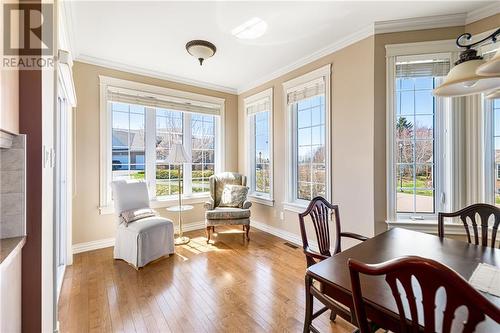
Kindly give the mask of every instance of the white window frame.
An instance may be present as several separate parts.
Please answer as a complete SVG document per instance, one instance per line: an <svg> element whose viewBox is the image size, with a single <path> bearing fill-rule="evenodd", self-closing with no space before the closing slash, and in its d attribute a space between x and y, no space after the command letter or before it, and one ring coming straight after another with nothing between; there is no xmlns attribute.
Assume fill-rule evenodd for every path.
<svg viewBox="0 0 500 333"><path fill-rule="evenodd" d="M246 165L248 177L249 193L248 197L250 201L269 206L274 206L274 192L273 188L274 168L273 135L273 120L274 116L273 97L273 88L269 88L244 99L245 125L245 137L247 141L244 147L247 147L246 158ZM270 162L269 166L270 186L269 194L256 192L255 165L255 148L254 125L254 120L255 114L249 115L247 113L247 109L252 106L263 102L263 100L269 100L269 110L265 111L269 113L268 129L269 137L269 152Z"/></svg>
<svg viewBox="0 0 500 333"><path fill-rule="evenodd" d="M483 93L481 97L483 103L484 119L483 125L484 129L484 176L485 180L484 189L485 202L490 204L495 205L495 199L496 195L495 190L495 182L492 180L500 180L499 173L500 164L497 165L495 160L494 123L494 100L486 99ZM482 54L495 52L498 47L496 44L490 43L480 46L479 53Z"/></svg>
<svg viewBox="0 0 500 333"><path fill-rule="evenodd" d="M287 100L288 93L299 89L303 86L313 81L323 78L325 85L325 166L326 171L325 186L326 199L330 201L332 197L331 166L331 84L331 63L308 73L283 83L283 101L285 128L285 159L287 167L285 169L285 200L283 203L283 208L289 211L301 213L308 205L310 201L296 199L297 184L296 179L297 160L295 154L296 149L294 137L294 128L293 113Z"/></svg>
<svg viewBox="0 0 500 333"><path fill-rule="evenodd" d="M99 75L100 93L100 175L99 208L100 214L110 214L114 212L111 192L112 170L111 166L112 154L112 120L111 103L108 99L108 87L115 87L132 90L138 94L146 96L157 95L173 101L186 100L194 103L203 102L217 105L220 111L216 117L215 160L215 173L225 171L225 153L223 144L225 117L224 111L225 99L161 87L125 80ZM146 148L149 142L154 142L156 137L156 120L154 108L145 106L145 125L151 131L146 131ZM151 208L167 207L175 203L178 199L177 195L166 197L151 199ZM205 201L210 193L194 194L188 192L183 194L184 203L200 203ZM156 160L156 156L146 150L146 175L155 175ZM191 170L191 164L184 164L183 174L190 176L184 179L184 189L192 185L185 183L190 180ZM184 145L190 144L191 140L183 140ZM150 193L150 197L155 197L155 193ZM148 181L154 181L154 176ZM185 132L187 126L183 126Z"/></svg>
<svg viewBox="0 0 500 333"><path fill-rule="evenodd" d="M485 168L484 172L485 176L485 202L494 205L495 203L495 184L494 180L500 180L498 176L499 172L500 164L497 165L495 161L494 123L494 114L493 101L485 99L483 94L484 103L485 117L484 128L485 126Z"/></svg>
<svg viewBox="0 0 500 333"><path fill-rule="evenodd" d="M403 58L407 61L413 61L436 57L449 60L453 64L453 54L449 52L434 52L440 49L450 49L450 41L441 41L441 46L435 42L429 43L428 47L423 43L416 43L410 47L406 48L396 45L393 49L389 44L387 47L387 64L386 92L387 96L386 107L386 136L387 204L387 215L388 223L396 223L401 222L411 224L417 221L437 221L437 213L446 209L449 200L447 200L450 185L445 172L446 165L445 152L449 133L448 128L450 103L449 99L436 98L436 107L434 129L434 213L397 213L396 200L397 192L395 160L396 154L396 112L395 75L396 57ZM408 50L415 52L415 54L408 54Z"/></svg>

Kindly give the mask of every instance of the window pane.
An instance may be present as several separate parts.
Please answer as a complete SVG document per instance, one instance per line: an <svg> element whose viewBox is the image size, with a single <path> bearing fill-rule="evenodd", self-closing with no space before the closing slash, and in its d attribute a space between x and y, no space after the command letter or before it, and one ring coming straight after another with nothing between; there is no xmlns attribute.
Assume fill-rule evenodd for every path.
<svg viewBox="0 0 500 333"><path fill-rule="evenodd" d="M434 213L435 192L434 187L434 143L435 101L431 91L435 85L435 77L396 78L396 95L398 99L398 115L395 126L396 152L395 160L396 168L396 206L397 212L414 213Z"/></svg>
<svg viewBox="0 0 500 333"><path fill-rule="evenodd" d="M178 184L179 176L179 165L157 164L156 169L156 194L158 197L171 195L179 193L179 188ZM181 185L183 179L181 174Z"/></svg>
<svg viewBox="0 0 500 333"><path fill-rule="evenodd" d="M415 116L415 123L414 127L415 135L417 139L432 139L434 134L433 132L434 128L434 116L418 115L419 116Z"/></svg>
<svg viewBox="0 0 500 333"><path fill-rule="evenodd" d="M112 172L112 180L129 179L144 179L145 175L145 112L144 107L139 106L113 102L111 105L112 115L111 113L112 123L112 154L111 158Z"/></svg>
<svg viewBox="0 0 500 333"><path fill-rule="evenodd" d="M396 141L396 163L413 163L414 161L414 141L412 140L402 140L400 141Z"/></svg>
<svg viewBox="0 0 500 333"><path fill-rule="evenodd" d="M431 77L419 77L415 79L415 88L416 90L420 90L425 89L423 90L433 89L433 78Z"/></svg>
<svg viewBox="0 0 500 333"><path fill-rule="evenodd" d="M297 186L296 199L310 200L317 195L326 196L326 159L325 150L326 146L325 135L325 113L324 94L306 99L297 103L297 108L293 107L290 109L295 110L297 122L295 129L296 142L296 176Z"/></svg>
<svg viewBox="0 0 500 333"><path fill-rule="evenodd" d="M397 118L396 127L396 138L401 140L408 139L412 138L414 134L414 126L413 122L415 117L411 116L402 116Z"/></svg>
<svg viewBox="0 0 500 333"><path fill-rule="evenodd" d="M401 80L401 90L413 90L415 86L415 82L414 79L410 78L402 78L398 80Z"/></svg>
<svg viewBox="0 0 500 333"><path fill-rule="evenodd" d="M418 114L433 114L434 104L434 98L432 94L432 88L429 90L415 91L415 113Z"/></svg>
<svg viewBox="0 0 500 333"><path fill-rule="evenodd" d="M254 122L253 124L254 128L254 145L255 149L254 164L255 168L254 172L255 186L255 191L261 193L269 193L270 176L269 171L270 158L269 135L269 112L259 112L252 117Z"/></svg>
<svg viewBox="0 0 500 333"><path fill-rule="evenodd" d="M191 188L193 193L198 193L209 192L209 177L214 174L215 152L215 117L198 114L191 114L191 152L192 158L191 171L192 183Z"/></svg>
<svg viewBox="0 0 500 333"><path fill-rule="evenodd" d="M414 98L414 92L412 91L402 91L401 94L401 99L400 103L401 107L400 113L403 115L410 115L414 114L415 107Z"/></svg>
<svg viewBox="0 0 500 333"><path fill-rule="evenodd" d="M433 163L434 151L434 147L433 149L434 142L431 140L416 140L415 143L415 162L418 163Z"/></svg>
<svg viewBox="0 0 500 333"><path fill-rule="evenodd" d="M173 165L166 163L168 157L174 144L183 144L182 126L183 122L183 116L182 112L178 111L163 109L156 109L156 196L159 197L177 194L179 193L179 188L178 181L180 176L182 185L183 176L179 174L179 165Z"/></svg>

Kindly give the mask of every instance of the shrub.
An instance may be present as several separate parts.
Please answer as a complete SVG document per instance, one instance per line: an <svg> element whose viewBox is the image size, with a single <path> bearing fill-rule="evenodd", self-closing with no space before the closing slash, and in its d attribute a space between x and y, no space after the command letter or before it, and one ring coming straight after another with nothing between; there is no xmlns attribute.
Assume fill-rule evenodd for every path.
<svg viewBox="0 0 500 333"><path fill-rule="evenodd" d="M177 169L172 170L164 169L157 169L156 172L156 179L178 179L179 175L179 170ZM215 173L211 170L206 170L202 171L200 170L196 170L192 172L192 178L207 178L214 174ZM131 176L135 179L144 179L145 177L145 173L144 171L140 171L136 173Z"/></svg>

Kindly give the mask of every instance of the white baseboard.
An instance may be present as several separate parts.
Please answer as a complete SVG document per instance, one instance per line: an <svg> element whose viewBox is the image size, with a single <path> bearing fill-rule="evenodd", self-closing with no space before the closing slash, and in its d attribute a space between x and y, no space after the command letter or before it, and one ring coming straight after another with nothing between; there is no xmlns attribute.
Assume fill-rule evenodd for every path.
<svg viewBox="0 0 500 333"><path fill-rule="evenodd" d="M269 225L264 223L253 220L251 220L251 227L254 227L260 230L268 233L283 239L296 245L301 246L302 242L301 238L300 236L290 232Z"/></svg>
<svg viewBox="0 0 500 333"><path fill-rule="evenodd" d="M72 250L73 254L81 253L114 246L115 238L108 238L104 239L75 244L72 246ZM202 229L206 228L205 227L205 221L197 221L199 222L194 222L183 225L183 230L184 232ZM178 224L174 226L174 231L178 233Z"/></svg>
<svg viewBox="0 0 500 333"><path fill-rule="evenodd" d="M206 228L205 227L205 221L200 221L196 222L192 222L187 224L183 224L183 232L190 231L198 230ZM178 224L176 224L174 230L175 228L175 232L178 232Z"/></svg>
<svg viewBox="0 0 500 333"><path fill-rule="evenodd" d="M115 240L114 238L107 238L105 239L104 239L80 243L72 245L73 253L74 254L90 251L114 246Z"/></svg>
<svg viewBox="0 0 500 333"><path fill-rule="evenodd" d="M264 223L253 220L251 220L251 227L255 227L255 228L273 235L283 239L298 246L302 248L302 240L301 236L279 228L274 227ZM317 241L309 241L309 247L314 250L318 250Z"/></svg>

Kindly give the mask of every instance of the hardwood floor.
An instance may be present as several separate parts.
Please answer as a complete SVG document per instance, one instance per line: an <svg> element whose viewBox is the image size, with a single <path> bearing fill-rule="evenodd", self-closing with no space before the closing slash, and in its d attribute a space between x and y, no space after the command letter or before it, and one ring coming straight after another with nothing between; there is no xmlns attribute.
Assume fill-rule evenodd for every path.
<svg viewBox="0 0 500 333"><path fill-rule="evenodd" d="M294 249L284 245L284 240L252 228L250 233L251 241L247 243L243 239L242 230L238 228L218 227L214 238L215 244L207 245L203 229L187 233L193 240L187 245L177 247L175 255L155 262L137 271L126 263L112 258L112 247L75 255L73 266L68 267L62 288L59 307L60 332L288 332L301 332L303 328L305 298L304 287L305 258L300 248ZM354 328L340 318L331 323L327 312L315 321L315 325L323 332L350 333Z"/></svg>

